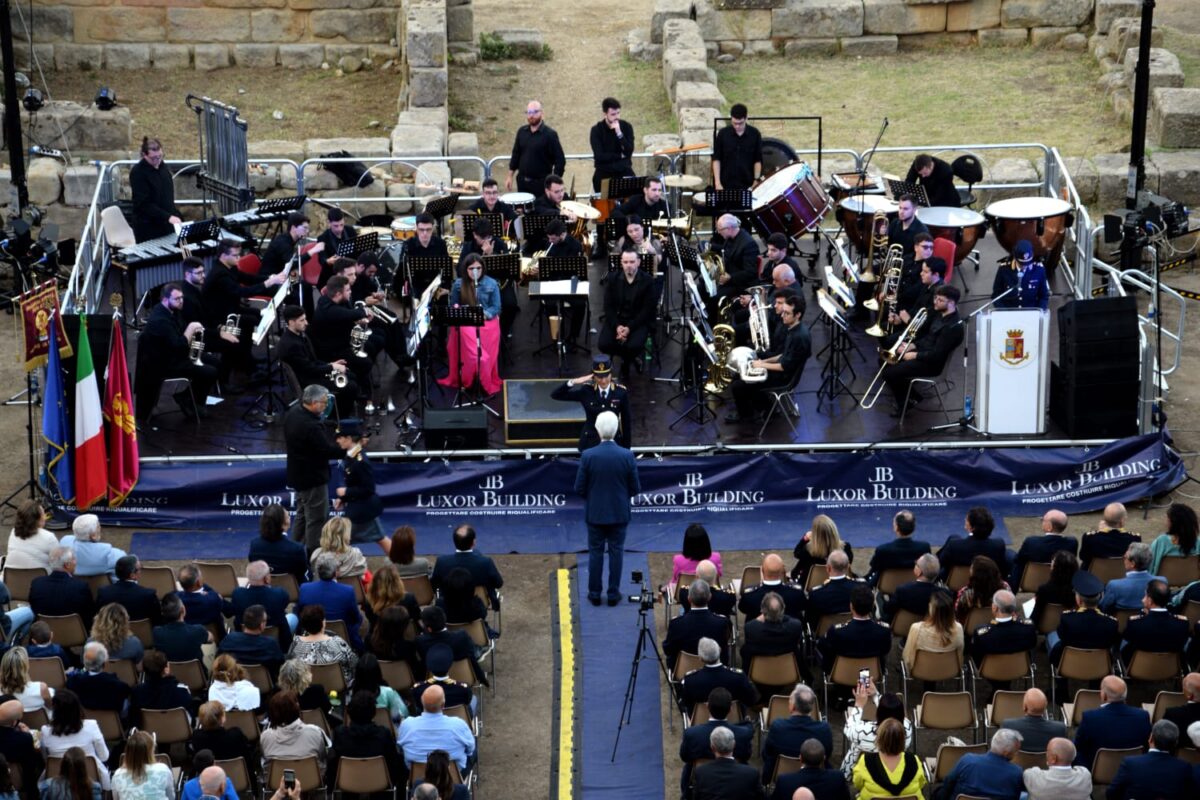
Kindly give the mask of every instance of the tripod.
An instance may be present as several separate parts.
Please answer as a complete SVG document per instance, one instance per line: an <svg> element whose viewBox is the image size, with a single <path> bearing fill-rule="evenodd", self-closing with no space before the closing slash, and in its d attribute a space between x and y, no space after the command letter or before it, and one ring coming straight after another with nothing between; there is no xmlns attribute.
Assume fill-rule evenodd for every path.
<svg viewBox="0 0 1200 800"><path fill-rule="evenodd" d="M633 704L640 664L646 656L647 645L654 655L671 692L672 702L677 702L674 688L670 681L670 674L656 641L655 634L649 624L648 618L652 618L654 601L653 595L643 581L641 588L639 613L639 635L634 654L610 762L615 762L616 755L622 730L632 719ZM674 732L673 721L674 708L669 716L670 731Z"/></svg>

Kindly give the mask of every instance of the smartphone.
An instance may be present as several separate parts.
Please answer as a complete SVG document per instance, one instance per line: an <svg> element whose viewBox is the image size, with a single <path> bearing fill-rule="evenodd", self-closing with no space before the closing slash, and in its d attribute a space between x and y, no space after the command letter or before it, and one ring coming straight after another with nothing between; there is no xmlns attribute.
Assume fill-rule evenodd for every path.
<svg viewBox="0 0 1200 800"><path fill-rule="evenodd" d="M291 769L285 769L283 774L284 784L285 788L290 791L295 789L295 771Z"/></svg>
<svg viewBox="0 0 1200 800"><path fill-rule="evenodd" d="M858 678L859 684L865 688L869 687L871 678L870 669L860 669Z"/></svg>

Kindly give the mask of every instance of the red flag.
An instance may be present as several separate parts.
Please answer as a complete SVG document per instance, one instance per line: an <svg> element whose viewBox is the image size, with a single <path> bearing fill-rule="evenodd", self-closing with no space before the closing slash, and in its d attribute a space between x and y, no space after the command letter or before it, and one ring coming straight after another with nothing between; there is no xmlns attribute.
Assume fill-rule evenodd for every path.
<svg viewBox="0 0 1200 800"><path fill-rule="evenodd" d="M120 506L136 485L139 477L138 445L132 393L124 346L121 326L118 317L114 316L107 372L103 414L108 426L107 436L108 462L108 506L113 507Z"/></svg>

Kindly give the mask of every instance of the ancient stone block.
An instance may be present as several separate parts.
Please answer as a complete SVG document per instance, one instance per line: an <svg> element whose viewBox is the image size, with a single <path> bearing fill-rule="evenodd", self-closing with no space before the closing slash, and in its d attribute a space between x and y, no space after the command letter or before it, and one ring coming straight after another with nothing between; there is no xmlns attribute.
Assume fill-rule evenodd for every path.
<svg viewBox="0 0 1200 800"><path fill-rule="evenodd" d="M1076 32L1076 29L1071 27L1036 27L1030 29L1030 36L1029 43L1034 47L1046 48L1056 46L1068 35Z"/></svg>
<svg viewBox="0 0 1200 800"><path fill-rule="evenodd" d="M347 42L388 42L392 37L396 22L396 11L388 9L357 10L314 10L309 17L309 30L314 37L321 39L340 39Z"/></svg>
<svg viewBox="0 0 1200 800"><path fill-rule="evenodd" d="M474 17L473 6L468 5L450 7L446 8L446 34L449 41L460 42L474 42L475 38L473 21Z"/></svg>
<svg viewBox="0 0 1200 800"><path fill-rule="evenodd" d="M1158 193L1174 201L1181 202L1193 207L1200 202L1200 150L1188 151L1155 151L1151 158L1159 176Z"/></svg>
<svg viewBox="0 0 1200 800"><path fill-rule="evenodd" d="M1000 184L1010 184L1033 183L1039 180L1038 170L1028 158L1003 158L990 163L987 172L992 182ZM992 191L990 196L995 199L1034 194L1038 194L1036 190L1016 188L1012 189L997 189Z"/></svg>
<svg viewBox="0 0 1200 800"><path fill-rule="evenodd" d="M288 159L298 164L304 160L305 152L303 143L289 140L252 140L247 143L248 160L252 163L256 160L269 159Z"/></svg>
<svg viewBox="0 0 1200 800"><path fill-rule="evenodd" d="M744 54L748 56L766 56L777 55L780 51L774 40L768 39L755 39L744 42Z"/></svg>
<svg viewBox="0 0 1200 800"><path fill-rule="evenodd" d="M28 43L27 23L38 43L63 42L76 41L76 27L72 10L58 5L52 6L34 5L31 10L27 2L21 5L19 14L15 3L10 8L10 17L12 21L13 38L17 42ZM22 16L26 24L22 23Z"/></svg>
<svg viewBox="0 0 1200 800"><path fill-rule="evenodd" d="M994 28L992 29L982 29L977 32L977 40L980 47L1018 47L1026 45L1028 41L1028 30L1023 28Z"/></svg>
<svg viewBox="0 0 1200 800"><path fill-rule="evenodd" d="M664 84L668 93L668 97L673 99L676 85L681 81L708 82L707 65L703 61L664 59L663 68L663 74Z"/></svg>
<svg viewBox="0 0 1200 800"><path fill-rule="evenodd" d="M1095 202L1098 191L1098 174L1095 166L1089 158L1077 157L1064 157L1063 161L1069 175L1082 201L1088 204Z"/></svg>
<svg viewBox="0 0 1200 800"><path fill-rule="evenodd" d="M397 123L398 125L433 126L441 132L441 141L446 142L449 134L449 115L447 106L418 108L407 109L399 113Z"/></svg>
<svg viewBox="0 0 1200 800"><path fill-rule="evenodd" d="M676 84L675 95L673 102L674 112L678 115L681 109L695 107L703 107L719 109L725 105L725 99L715 85L707 82L696 82L682 81Z"/></svg>
<svg viewBox="0 0 1200 800"><path fill-rule="evenodd" d="M813 39L860 36L864 31L864 17L863 4L857 0L787 0L784 6L772 10L772 22L771 37L779 38Z"/></svg>
<svg viewBox="0 0 1200 800"><path fill-rule="evenodd" d="M74 70L97 71L103 66L103 49L101 45L95 44L59 44L54 46L54 65L57 70Z"/></svg>
<svg viewBox="0 0 1200 800"><path fill-rule="evenodd" d="M540 30L528 28L507 28L494 30L495 34L501 41L510 46L514 54L518 56L534 55L542 51L544 44L544 37Z"/></svg>
<svg viewBox="0 0 1200 800"><path fill-rule="evenodd" d="M1160 147L1183 148L1193 148L1200 147L1200 88L1159 88L1151 92L1150 103L1149 138L1152 143Z"/></svg>
<svg viewBox="0 0 1200 800"><path fill-rule="evenodd" d="M942 31L946 29L947 10L945 5L909 5L903 0L863 0L864 18L863 32L867 34L907 34Z"/></svg>
<svg viewBox="0 0 1200 800"><path fill-rule="evenodd" d="M1079 52L1085 51L1087 47L1087 38L1085 34L1077 32L1068 34L1061 39L1059 43L1059 48L1065 50Z"/></svg>
<svg viewBox="0 0 1200 800"><path fill-rule="evenodd" d="M109 44L104 47L104 57L107 68L111 70L127 70L148 69L151 64L151 47L146 44Z"/></svg>
<svg viewBox="0 0 1200 800"><path fill-rule="evenodd" d="M1001 25L1007 28L1036 27L1081 26L1089 22L1093 9L1093 0L1003 0L1001 11Z"/></svg>
<svg viewBox="0 0 1200 800"><path fill-rule="evenodd" d="M248 181L251 189L260 195L272 191L279 185L279 171L276 167L268 165L254 165L248 171Z"/></svg>
<svg viewBox="0 0 1200 800"><path fill-rule="evenodd" d="M229 47L224 44L196 44L193 53L195 70L206 71L228 67L230 63Z"/></svg>
<svg viewBox="0 0 1200 800"><path fill-rule="evenodd" d="M712 128L713 122L720 115L720 109L715 107L688 107L680 109L677 115L680 129Z"/></svg>
<svg viewBox="0 0 1200 800"><path fill-rule="evenodd" d="M651 26L649 32L651 42L661 44L663 40L663 27L665 22L670 19L689 19L693 0L656 0L651 19Z"/></svg>
<svg viewBox="0 0 1200 800"><path fill-rule="evenodd" d="M102 7L98 8L80 8L75 11L76 42L162 42L166 37L166 10L161 8Z"/></svg>
<svg viewBox="0 0 1200 800"><path fill-rule="evenodd" d="M1138 0L1095 0L1094 28L1098 34L1107 34L1114 20L1124 17L1128 18L1137 17L1140 12L1141 4Z"/></svg>
<svg viewBox="0 0 1200 800"><path fill-rule="evenodd" d="M303 38L305 31L305 15L289 10L264 9L251 12L251 37L253 41L270 43L295 42Z"/></svg>
<svg viewBox="0 0 1200 800"><path fill-rule="evenodd" d="M705 44L698 25L690 19L672 19L665 22L663 28L663 41L664 51L672 49L694 49L705 50Z"/></svg>
<svg viewBox="0 0 1200 800"><path fill-rule="evenodd" d="M369 56L368 46L359 44L327 44L325 47L325 60L331 63L335 63L341 58L345 56L349 56L363 60L366 60Z"/></svg>
<svg viewBox="0 0 1200 800"><path fill-rule="evenodd" d="M480 153L478 134L471 132L455 132L450 134L447 146L447 156L478 157ZM456 179L460 178L466 180L482 180L483 175L482 166L475 162L467 161L451 161L449 164L452 177Z"/></svg>
<svg viewBox="0 0 1200 800"><path fill-rule="evenodd" d="M267 68L276 66L278 59L278 46L270 44L236 44L234 48L234 57L238 66L243 66L257 68Z"/></svg>
<svg viewBox="0 0 1200 800"><path fill-rule="evenodd" d="M871 35L858 37L848 37L840 40L842 54L848 56L874 56L894 54L898 49L898 37L894 35Z"/></svg>
<svg viewBox="0 0 1200 800"><path fill-rule="evenodd" d="M410 16L407 21L405 41L405 55L410 66L438 68L446 66L447 41L445 19L432 14L422 14L415 17Z"/></svg>
<svg viewBox="0 0 1200 800"><path fill-rule="evenodd" d="M1095 155L1092 160L1098 175L1098 190L1096 204L1102 208L1109 209L1123 206L1128 182L1129 154L1114 153ZM1157 186L1158 182L1158 170L1152 161L1147 160L1145 167L1147 187ZM1163 91L1178 91L1176 90L1159 90Z"/></svg>
<svg viewBox="0 0 1200 800"><path fill-rule="evenodd" d="M1108 52L1116 58L1119 62L1123 60L1129 49L1138 49L1140 37L1140 17L1114 19L1110 26L1108 37ZM1151 32L1151 47L1163 47L1163 32L1161 28L1154 27Z"/></svg>
<svg viewBox="0 0 1200 800"><path fill-rule="evenodd" d="M744 41L769 39L772 34L772 11L767 9L746 9L717 11L709 0L695 0L694 5L697 23L704 39L710 41L735 40Z"/></svg>
<svg viewBox="0 0 1200 800"><path fill-rule="evenodd" d="M678 134L656 133L642 135L641 151L653 153L662 150L677 148L681 145L682 139ZM671 167L667 156L659 156L647 161L645 169L648 174L665 171Z"/></svg>
<svg viewBox="0 0 1200 800"><path fill-rule="evenodd" d="M416 177L420 185L416 188L416 197L440 194L443 187L451 186L453 177L449 166L446 162L438 161L431 161L418 164ZM432 188L423 188L428 185Z"/></svg>
<svg viewBox="0 0 1200 800"><path fill-rule="evenodd" d="M339 180L333 173L321 168L315 164L309 164L304 169L304 192L339 189L341 185ZM295 174L292 170L283 170L280 175L280 187L293 190L297 189Z"/></svg>
<svg viewBox="0 0 1200 800"><path fill-rule="evenodd" d="M409 105L416 107L433 107L446 105L448 100L448 71L444 68L411 68L409 74Z"/></svg>
<svg viewBox="0 0 1200 800"><path fill-rule="evenodd" d="M279 46L279 61L281 66L290 69L314 69L319 68L324 59L324 47L319 44L284 44Z"/></svg>
<svg viewBox="0 0 1200 800"><path fill-rule="evenodd" d="M839 41L835 38L814 38L812 39L792 39L785 42L783 52L784 56L788 58L826 56L836 55L839 50Z"/></svg>
<svg viewBox="0 0 1200 800"><path fill-rule="evenodd" d="M62 194L62 177L65 171L65 166L56 159L42 158L34 158L28 166L26 175L28 195L30 203L41 206L57 202Z"/></svg>
<svg viewBox="0 0 1200 800"><path fill-rule="evenodd" d="M172 44L156 44L151 46L151 57L154 69L185 69L190 66L192 56L191 49L188 45Z"/></svg>
<svg viewBox="0 0 1200 800"><path fill-rule="evenodd" d="M44 66L55 64L54 50L55 44L35 44L32 49L37 62ZM16 67L20 70L32 70L30 47L26 46L16 47L14 52Z"/></svg>
<svg viewBox="0 0 1200 800"><path fill-rule="evenodd" d="M952 32L928 33L903 35L898 37L898 46L901 51L923 51L932 48L973 46L975 42L974 34L966 31Z"/></svg>
<svg viewBox="0 0 1200 800"><path fill-rule="evenodd" d="M244 42L250 40L250 16L248 10L206 8L202 9L178 8L168 8L167 13L168 36L172 41L209 43L216 42Z"/></svg>
<svg viewBox="0 0 1200 800"><path fill-rule="evenodd" d="M358 10L399 5L385 0L286 0L286 6L295 10L340 9L354 9Z"/></svg>
<svg viewBox="0 0 1200 800"><path fill-rule="evenodd" d="M394 198L412 198L414 184L396 181L386 184L386 196L388 200L386 207L388 212L394 214L408 214L414 210L414 204L411 200Z"/></svg>
<svg viewBox="0 0 1200 800"><path fill-rule="evenodd" d="M89 206L92 202L99 177L97 167L90 165L67 166L63 173L63 202L72 206Z"/></svg>
<svg viewBox="0 0 1200 800"><path fill-rule="evenodd" d="M1184 86L1184 74L1178 57L1169 51L1161 48L1151 48L1149 55L1149 90L1161 87L1178 88ZM1130 49L1123 60L1123 73L1125 82L1132 91L1134 85L1136 64L1138 59L1136 49Z"/></svg>
<svg viewBox="0 0 1200 800"><path fill-rule="evenodd" d="M365 161L381 157L389 157L391 153L391 146L389 137L340 137L336 138L322 138L310 139L305 142L305 157L310 159L334 152L345 151Z"/></svg>
<svg viewBox="0 0 1200 800"><path fill-rule="evenodd" d="M441 129L433 126L397 125L392 131L390 141L392 156L413 159L443 156L444 140Z"/></svg>
<svg viewBox="0 0 1200 800"><path fill-rule="evenodd" d="M1000 16L1001 0L969 0L965 2L955 2L947 5L947 31L971 31L1000 26Z"/></svg>

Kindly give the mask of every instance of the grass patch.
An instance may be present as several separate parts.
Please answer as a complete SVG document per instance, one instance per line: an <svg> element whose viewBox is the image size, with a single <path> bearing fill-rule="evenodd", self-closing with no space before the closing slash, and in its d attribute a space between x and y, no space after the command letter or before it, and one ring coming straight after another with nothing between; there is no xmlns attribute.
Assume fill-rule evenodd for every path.
<svg viewBox="0 0 1200 800"><path fill-rule="evenodd" d="M661 65L634 60L625 56L608 64L604 72L604 83L612 88L612 95L622 102L623 117L635 125L635 133L638 137L637 150L642 151L641 135L649 133L676 133L678 128L662 78Z"/></svg>
<svg viewBox="0 0 1200 800"><path fill-rule="evenodd" d="M1185 87L1194 88L1200 88L1200 34L1189 34L1167 26L1164 30L1164 36L1163 47L1178 56L1185 78Z"/></svg>
<svg viewBox="0 0 1200 800"><path fill-rule="evenodd" d="M499 61L520 58L524 58L540 62L550 61L553 57L553 51L550 45L544 43L539 47L524 46L516 47L505 41L494 32L481 32L479 37L480 57L482 61Z"/></svg>
<svg viewBox="0 0 1200 800"><path fill-rule="evenodd" d="M753 115L822 115L824 146L862 151L871 146L885 115L891 123L881 145L1038 142L1057 147L1066 155L1082 156L1115 151L1128 142L1128 131L1094 87L1100 71L1089 55L1062 51L1022 49L936 48L923 52L859 59L839 58L785 59L773 57L748 59L716 67L721 91L730 103L745 102ZM755 122L766 136L778 136L796 147L816 147L816 129L814 124ZM904 154L872 162L892 172L904 173L912 156ZM993 158L1024 154L1002 153Z"/></svg>

